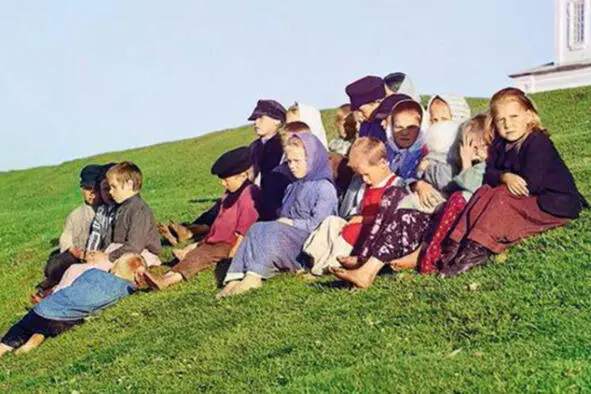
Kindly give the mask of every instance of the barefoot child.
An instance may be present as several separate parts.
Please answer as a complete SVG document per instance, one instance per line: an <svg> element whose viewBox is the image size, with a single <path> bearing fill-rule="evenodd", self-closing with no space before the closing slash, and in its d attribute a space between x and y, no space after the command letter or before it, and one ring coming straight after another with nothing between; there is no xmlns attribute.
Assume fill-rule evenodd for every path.
<svg viewBox="0 0 591 394"><path fill-rule="evenodd" d="M116 260L126 253L132 253L141 254L148 266L161 264L158 255L161 245L154 215L149 207L139 195L143 182L143 176L138 166L130 162L122 162L109 169L106 174L112 198L118 205L115 221L107 236L108 245L104 252L87 253L86 264L74 265L67 270L55 291L68 286L84 271L92 268L96 268L108 271Z"/></svg>
<svg viewBox="0 0 591 394"><path fill-rule="evenodd" d="M111 305L135 291L138 281L145 270L146 265L141 256L134 254L124 254L115 263L109 273L96 269L87 270L67 288L56 292L41 301L22 319L10 328L0 341L0 357L15 350L17 354L28 352L42 344L47 337L54 337L73 327L82 323L84 318Z"/></svg>
<svg viewBox="0 0 591 394"><path fill-rule="evenodd" d="M396 177L390 170L385 145L379 140L369 137L361 137L355 141L350 152L350 161L354 166L354 170L361 178L364 183L363 196L358 215L354 216L348 221L336 216L329 216L321 224L308 238L302 250L312 258L312 275L324 275L328 268L340 266L337 257L349 255L360 240L366 236L378 212L380 201L385 190L395 183Z"/></svg>
<svg viewBox="0 0 591 394"><path fill-rule="evenodd" d="M210 229L203 241L193 245L191 249L170 272L161 277L146 273L146 280L153 289L161 290L183 280L190 280L199 272L218 263L223 259L232 258L240 245L247 231L256 221L258 217L257 206L259 195L259 189L249 181L249 170L252 165L249 148L241 147L227 152L218 158L211 169L211 174L219 177L224 189L224 193L221 199L221 208Z"/></svg>
<svg viewBox="0 0 591 394"><path fill-rule="evenodd" d="M495 136L486 166L485 179L486 184L475 193L449 236L450 245L442 261L441 276L455 276L483 263L489 255L505 252L506 247L525 238L566 224L572 219L577 217L584 206L588 205L577 189L573 177L541 124L538 113L533 103L520 89L506 88L494 94L489 105Z"/></svg>
<svg viewBox="0 0 591 394"><path fill-rule="evenodd" d="M95 211L101 203L101 197L99 191L99 185L101 177L102 166L98 165L88 165L83 168L80 174L80 186L84 203L69 214L64 225L64 229L59 239L60 248L59 253L54 253L48 260L44 269L45 279L37 285L38 292L32 298L32 303L37 303L42 298L51 292L51 290L60 280L65 272L71 265L82 263L85 248L88 241L91 224L95 215Z"/></svg>
<svg viewBox="0 0 591 394"><path fill-rule="evenodd" d="M232 261L225 279L225 288L218 294L218 298L234 295L262 286L263 280L272 277L279 271L295 272L304 268L298 260L304 241L325 217L336 214L337 202L336 191L332 182L332 175L326 150L315 136L307 133L296 133L287 142L286 147L287 163L281 167L281 171L289 172L292 182L286 190L282 204L279 219L275 221L257 223L251 227Z"/></svg>

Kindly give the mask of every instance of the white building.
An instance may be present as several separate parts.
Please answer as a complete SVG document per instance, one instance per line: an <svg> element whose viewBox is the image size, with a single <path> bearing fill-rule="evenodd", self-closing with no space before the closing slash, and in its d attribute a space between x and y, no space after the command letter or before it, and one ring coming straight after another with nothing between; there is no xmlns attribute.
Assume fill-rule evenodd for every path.
<svg viewBox="0 0 591 394"><path fill-rule="evenodd" d="M510 75L514 80L516 86L528 93L591 85L591 48L590 44L591 32L591 0L554 0L554 62Z"/></svg>

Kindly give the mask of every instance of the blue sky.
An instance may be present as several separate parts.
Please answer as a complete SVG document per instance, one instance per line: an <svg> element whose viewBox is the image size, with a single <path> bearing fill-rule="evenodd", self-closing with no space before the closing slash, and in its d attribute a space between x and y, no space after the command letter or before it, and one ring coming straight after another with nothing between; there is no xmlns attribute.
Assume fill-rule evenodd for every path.
<svg viewBox="0 0 591 394"><path fill-rule="evenodd" d="M350 82L367 74L382 75L395 71L407 71L421 93L450 92L473 96L486 96L511 83L506 74L552 61L552 0L512 0L480 1L466 0L364 1L343 0L336 2L309 0L290 2L272 0L150 1L101 0L97 1L3 2L0 14L0 132L0 171L52 164L84 156L197 136L208 132L244 124L258 98L276 98L287 106L296 100L327 109L347 101L343 88Z"/></svg>

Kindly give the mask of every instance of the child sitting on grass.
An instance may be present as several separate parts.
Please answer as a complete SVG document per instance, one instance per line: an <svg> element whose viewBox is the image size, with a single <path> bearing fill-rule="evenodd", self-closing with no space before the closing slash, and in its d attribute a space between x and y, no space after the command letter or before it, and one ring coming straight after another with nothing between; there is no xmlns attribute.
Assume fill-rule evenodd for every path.
<svg viewBox="0 0 591 394"><path fill-rule="evenodd" d="M258 217L257 205L259 198L259 189L249 181L249 170L252 165L249 148L242 147L227 152L218 158L211 169L211 173L218 176L224 189L224 193L221 199L221 208L208 233L202 241L185 249L186 254L172 270L160 278L150 273L145 274L147 282L153 289L160 290L183 280L190 280L199 272L218 263L223 259L232 258L240 245L247 231L256 221Z"/></svg>
<svg viewBox="0 0 591 394"><path fill-rule="evenodd" d="M86 253L86 264L80 264L72 266L67 270L59 284L55 287L55 291L68 286L84 271L93 268L97 268L107 272L116 260L126 253L132 253L141 254L148 266L158 265L162 264L158 257L161 247L160 240L154 216L150 208L139 195L143 182L142 173L138 166L130 162L122 162L109 169L106 175L110 189L110 193L113 199L118 205L115 221L107 236L108 245L104 252L100 251Z"/></svg>
<svg viewBox="0 0 591 394"><path fill-rule="evenodd" d="M438 94L431 97L427 106L427 111L429 115L430 124L435 124L444 121L453 121L457 123L462 123L470 119L471 114L471 110L465 98L454 94L447 93L445 94Z"/></svg>
<svg viewBox="0 0 591 394"><path fill-rule="evenodd" d="M141 256L136 254L123 254L114 264L109 272L97 269L91 269L86 271L72 283L69 287L54 293L42 300L23 318L9 329L0 341L0 357L15 350L17 354L25 353L34 349L43 343L46 338L56 336L82 323L84 318L115 303L120 299L134 292L146 268L145 262Z"/></svg>
<svg viewBox="0 0 591 394"><path fill-rule="evenodd" d="M311 232L328 216L336 214L338 200L332 180L332 175L326 150L316 137L308 133L295 133L287 142L285 149L288 161L280 169L291 177L292 182L286 190L279 215L281 217L275 221L257 223L251 227L232 261L225 279L225 288L218 294L218 298L235 295L262 286L263 280L272 277L279 271L295 272L304 269L298 259L304 242Z"/></svg>
<svg viewBox="0 0 591 394"><path fill-rule="evenodd" d="M488 152L493 137L487 122L487 115L480 113L464 124L462 129L461 144L459 148L459 153L461 164L461 171L454 178L447 191L450 195L437 217L437 226L428 238L422 248L418 268L421 273L427 274L435 271L437 263L441 257L441 244L461 214L474 192L482 186Z"/></svg>
<svg viewBox="0 0 591 394"><path fill-rule="evenodd" d="M38 292L31 299L33 303L39 302L42 298L50 293L52 288L59 282L65 272L71 265L81 263L84 257L84 253L89 237L91 225L97 208L101 203L101 198L99 188L102 170L102 166L93 164L85 166L80 173L80 188L84 203L72 211L68 216L64 225L63 231L59 239L59 252L52 254L46 263L44 271L45 279L37 285Z"/></svg>
<svg viewBox="0 0 591 394"><path fill-rule="evenodd" d="M494 94L490 102L490 114L495 137L486 165L485 180L486 184L474 194L448 237L445 254L441 261L440 275L444 277L455 276L485 262L488 256L505 251L507 247L523 239L566 224L578 216L583 207L588 205L577 189L574 179L542 125L534 103L520 89L506 88Z"/></svg>
<svg viewBox="0 0 591 394"><path fill-rule="evenodd" d="M361 137L355 141L350 150L349 164L360 177L364 183L362 201L360 205L359 213L347 221L337 216L328 216L308 238L304 244L303 251L311 257L312 263L312 275L324 275L329 267L340 266L337 257L349 255L360 240L366 236L378 212L380 201L385 190L394 184L396 177L389 168L387 153L385 146L381 141L370 137Z"/></svg>

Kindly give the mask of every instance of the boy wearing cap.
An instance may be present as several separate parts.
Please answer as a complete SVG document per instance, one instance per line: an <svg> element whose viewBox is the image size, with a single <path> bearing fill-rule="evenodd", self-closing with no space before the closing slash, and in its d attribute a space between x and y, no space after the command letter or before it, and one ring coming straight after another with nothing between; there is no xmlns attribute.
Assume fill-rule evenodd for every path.
<svg viewBox="0 0 591 394"><path fill-rule="evenodd" d="M350 84L346 88L346 92L350 99L351 106L351 110L360 112L366 120L360 124L359 137L372 137L384 142L386 141L386 134L379 121L371 120L373 112L379 107L381 102L386 96L386 91L383 79L376 76L366 76Z"/></svg>
<svg viewBox="0 0 591 394"><path fill-rule="evenodd" d="M278 132L281 126L285 123L286 113L285 109L281 104L274 100L259 100L253 112L247 120L254 121L254 128L255 132L259 138L252 143L249 147L251 154L255 184L259 185L261 189L261 199L265 203L261 204L260 219L265 221L277 219L277 211L281 205L283 197L282 188L274 186L281 183L281 179L276 178L282 176L272 171L280 164L283 154L283 150L280 136Z"/></svg>
<svg viewBox="0 0 591 394"><path fill-rule="evenodd" d="M81 170L80 177L80 188L83 199L83 204L74 209L68 216L65 222L62 233L59 239L59 251L52 254L48 260L44 269L45 279L37 285L38 293L32 296L32 302L36 303L51 291L52 287L56 285L69 267L74 264L81 263L86 245L89 236L91 223L93 220L97 208L101 203L101 198L98 188L102 172L102 166L92 164L86 166Z"/></svg>
<svg viewBox="0 0 591 394"><path fill-rule="evenodd" d="M192 248L171 271L160 278L147 272L145 276L148 283L153 289L161 290L183 280L190 280L199 272L227 258L232 258L240 245L248 229L255 223L258 218L257 204L259 199L259 188L249 181L249 171L252 165L249 148L241 147L224 153L214 164L210 173L218 176L225 190L221 200L219 211L206 237Z"/></svg>

